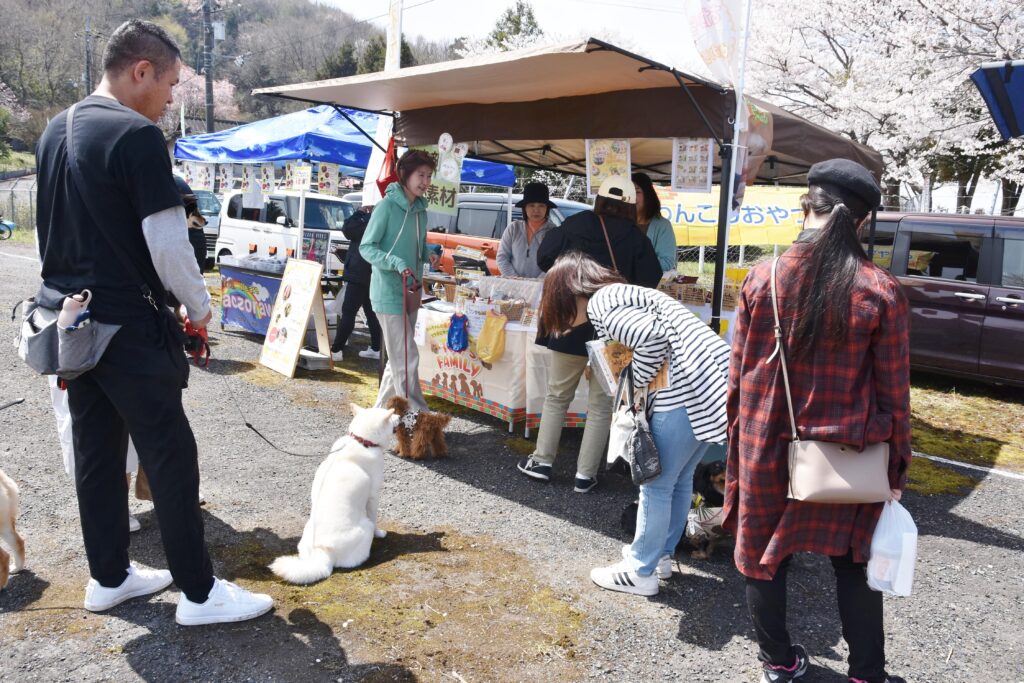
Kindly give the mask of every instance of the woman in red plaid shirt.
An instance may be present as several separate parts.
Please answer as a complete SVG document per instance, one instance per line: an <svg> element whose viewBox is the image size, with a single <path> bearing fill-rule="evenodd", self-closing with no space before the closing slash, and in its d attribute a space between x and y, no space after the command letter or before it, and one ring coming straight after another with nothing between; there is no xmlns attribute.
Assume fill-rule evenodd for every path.
<svg viewBox="0 0 1024 683"><path fill-rule="evenodd" d="M828 554L835 569L840 617L850 652L848 674L852 682L895 683L904 680L885 672L882 594L868 589L865 572L872 536L883 504L823 504L788 500L788 446L792 437L778 357L771 357L776 346L770 286L771 262L753 267L743 285L733 342L728 395L729 444L724 526L736 535L735 564L746 579L747 602L758 639L765 683L787 682L804 675L808 657L802 646L793 644L786 628L786 571L794 552ZM881 197L877 184L865 168L847 159L816 163L808 173L811 210L799 239L778 261L777 288L795 412L801 438L851 444L858 448L887 441L890 445L889 478L895 500L905 485L910 456L908 304L897 280L868 260L858 234Z"/></svg>

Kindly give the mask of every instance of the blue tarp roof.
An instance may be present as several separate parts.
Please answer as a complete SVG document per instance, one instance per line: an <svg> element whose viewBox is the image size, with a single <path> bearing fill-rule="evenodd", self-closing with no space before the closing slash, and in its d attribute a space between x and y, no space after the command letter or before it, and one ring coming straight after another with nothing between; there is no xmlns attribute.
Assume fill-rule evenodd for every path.
<svg viewBox="0 0 1024 683"><path fill-rule="evenodd" d="M985 63L970 76L986 102L998 129L1004 139L1008 139L1024 135L1024 60Z"/></svg>
<svg viewBox="0 0 1024 683"><path fill-rule="evenodd" d="M336 109L326 104L297 112L242 125L223 131L180 138L175 144L174 157L181 160L209 163L247 163L298 160L321 161L339 164L347 175L361 176L369 161L372 143ZM515 181L514 172L509 165L467 158L463 164L462 181L466 183L512 187ZM370 135L376 132L377 115L351 110L343 110L355 123Z"/></svg>

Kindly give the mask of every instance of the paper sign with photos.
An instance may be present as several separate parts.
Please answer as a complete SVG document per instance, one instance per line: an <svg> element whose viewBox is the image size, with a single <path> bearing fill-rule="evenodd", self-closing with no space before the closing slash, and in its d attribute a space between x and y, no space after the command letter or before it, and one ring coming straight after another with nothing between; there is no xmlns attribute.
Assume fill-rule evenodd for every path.
<svg viewBox="0 0 1024 683"><path fill-rule="evenodd" d="M273 164L264 163L260 165L260 187L263 192L269 192L275 189L275 169Z"/></svg>
<svg viewBox="0 0 1024 683"><path fill-rule="evenodd" d="M218 188L220 192L225 192L233 188L234 182L233 166L230 164L220 164L217 166L218 174Z"/></svg>
<svg viewBox="0 0 1024 683"><path fill-rule="evenodd" d="M631 148L629 139L586 139L587 189L588 196L595 196L602 182L607 178L614 175L629 177L631 173Z"/></svg>
<svg viewBox="0 0 1024 683"><path fill-rule="evenodd" d="M318 164L317 173L317 185L318 191L322 194L326 194L337 195L339 191L339 166L332 163L322 162Z"/></svg>
<svg viewBox="0 0 1024 683"><path fill-rule="evenodd" d="M247 164L243 166L243 175L241 184L241 188L243 192L243 207L249 209L262 208L262 191L260 181L260 169L255 165Z"/></svg>
<svg viewBox="0 0 1024 683"><path fill-rule="evenodd" d="M203 163L190 163L185 166L191 171L191 180L186 175L186 181L193 190L204 190L213 191L213 177L211 171L211 165Z"/></svg>
<svg viewBox="0 0 1024 683"><path fill-rule="evenodd" d="M712 183L712 168L714 143L712 138L673 138L673 155L671 185L672 192L710 192Z"/></svg>

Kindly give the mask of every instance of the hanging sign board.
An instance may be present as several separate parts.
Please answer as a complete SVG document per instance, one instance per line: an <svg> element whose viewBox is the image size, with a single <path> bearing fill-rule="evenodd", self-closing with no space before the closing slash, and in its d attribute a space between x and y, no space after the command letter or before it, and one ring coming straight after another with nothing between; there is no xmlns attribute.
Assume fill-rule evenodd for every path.
<svg viewBox="0 0 1024 683"><path fill-rule="evenodd" d="M339 165L331 163L322 162L318 164L317 175L317 188L320 194L338 195L340 187L339 178Z"/></svg>
<svg viewBox="0 0 1024 683"><path fill-rule="evenodd" d="M219 164L217 167L218 176L217 174L218 192L226 192L234 187L233 165L229 164Z"/></svg>
<svg viewBox="0 0 1024 683"><path fill-rule="evenodd" d="M602 182L607 178L614 175L624 176L628 178L631 174L631 151L629 139L586 139L587 188L587 194L591 197L595 196Z"/></svg>
<svg viewBox="0 0 1024 683"><path fill-rule="evenodd" d="M247 164L243 166L243 173L241 187L243 194L242 198L243 208L252 209L262 208L263 203L262 196L262 191L260 181L260 170L257 165Z"/></svg>
<svg viewBox="0 0 1024 683"><path fill-rule="evenodd" d="M331 234L329 230L307 229L303 229L302 241L299 255L302 259L319 263L326 268L330 242Z"/></svg>
<svg viewBox="0 0 1024 683"><path fill-rule="evenodd" d="M423 197L427 202L427 211L447 215L456 215L457 209L456 201L461 180L461 170L464 158L468 152L468 145L464 143L454 144L451 134L443 133L439 138L438 144L414 147L430 154L436 162L430 185Z"/></svg>
<svg viewBox="0 0 1024 683"><path fill-rule="evenodd" d="M330 356L327 323L320 283L323 268L323 264L294 258L288 260L271 314L269 326L260 357L261 364L290 378L294 376L295 368L304 343L310 314L314 317L319 354L326 356L330 366Z"/></svg>
<svg viewBox="0 0 1024 683"><path fill-rule="evenodd" d="M713 138L673 138L672 143L673 157L672 161L671 190L675 192L710 192L712 181L712 152L714 148Z"/></svg>

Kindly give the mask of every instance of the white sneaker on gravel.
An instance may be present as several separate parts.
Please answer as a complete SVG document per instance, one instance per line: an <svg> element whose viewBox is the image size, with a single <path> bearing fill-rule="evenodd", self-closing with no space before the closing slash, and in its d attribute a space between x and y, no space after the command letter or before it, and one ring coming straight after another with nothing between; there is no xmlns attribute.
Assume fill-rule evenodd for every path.
<svg viewBox="0 0 1024 683"><path fill-rule="evenodd" d="M655 570L654 575L663 580L671 578L673 569L672 564L673 557L667 554L660 558ZM622 553L623 559L632 562L631 547L628 543L622 547Z"/></svg>
<svg viewBox="0 0 1024 683"><path fill-rule="evenodd" d="M334 362L342 362L344 357L343 350L331 351L331 357Z"/></svg>
<svg viewBox="0 0 1024 683"><path fill-rule="evenodd" d="M251 592L231 582L214 578L214 584L206 601L202 603L194 603L182 593L177 607L175 619L178 624L188 626L245 621L263 615L273 608L273 600L269 595Z"/></svg>
<svg viewBox="0 0 1024 683"><path fill-rule="evenodd" d="M87 585L84 603L85 609L94 612L106 611L123 602L130 599L159 592L168 587L172 582L170 571L139 568L132 564L127 569L128 575L120 586L113 588L103 587L94 579L90 579Z"/></svg>
<svg viewBox="0 0 1024 683"><path fill-rule="evenodd" d="M358 356L365 359L380 360L380 351L374 351L371 347L364 350L359 352L358 351Z"/></svg>
<svg viewBox="0 0 1024 683"><path fill-rule="evenodd" d="M594 583L605 589L650 597L656 595L659 590L659 581L657 576L652 575L644 577L639 575L633 570L631 562L625 560L607 567L601 567L592 569L590 576Z"/></svg>
<svg viewBox="0 0 1024 683"><path fill-rule="evenodd" d="M129 513L128 518L128 522L130 534L141 530L141 525L138 519Z"/></svg>

